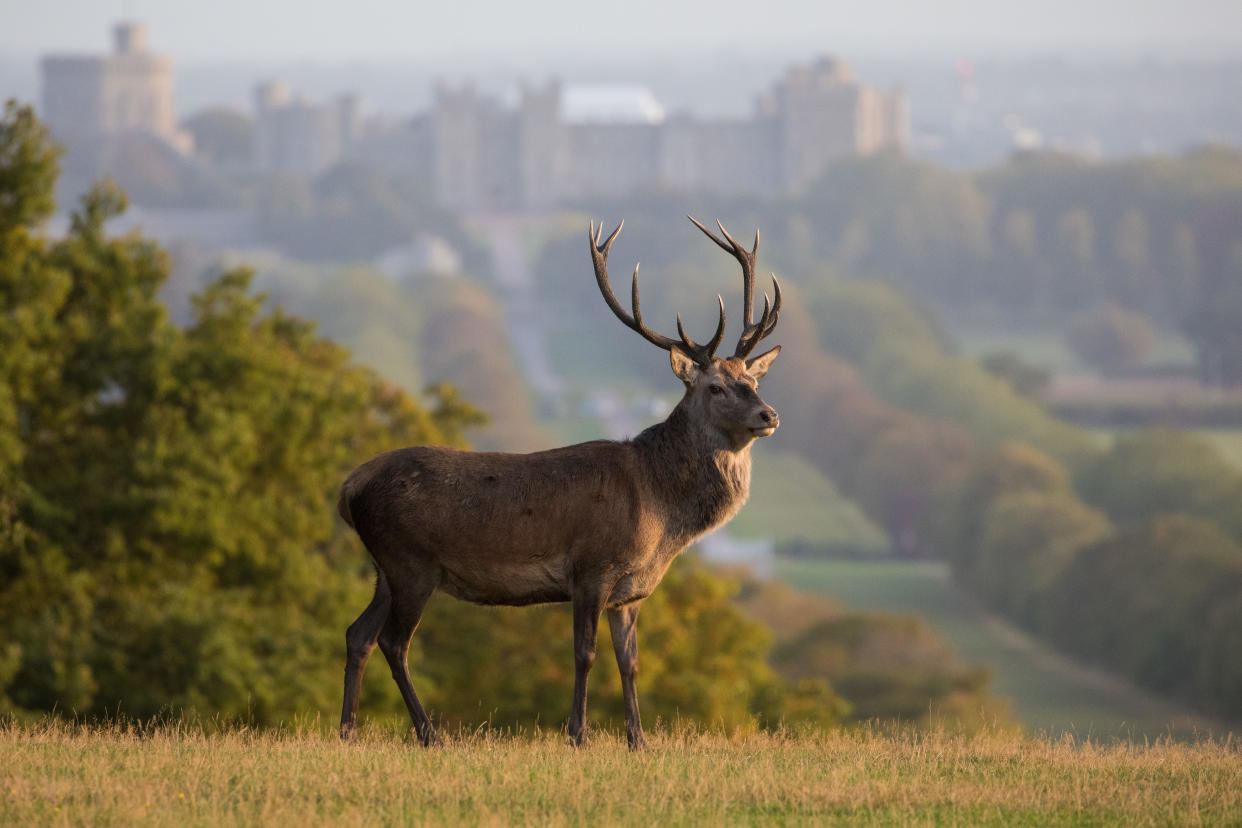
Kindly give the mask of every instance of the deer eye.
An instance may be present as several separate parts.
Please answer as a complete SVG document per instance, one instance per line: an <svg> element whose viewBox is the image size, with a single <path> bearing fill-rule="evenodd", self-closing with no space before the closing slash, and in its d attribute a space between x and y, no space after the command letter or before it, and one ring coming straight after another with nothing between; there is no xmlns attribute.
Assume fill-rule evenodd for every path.
<svg viewBox="0 0 1242 828"><path fill-rule="evenodd" d="M713 384L709 386L709 390L712 395L719 395L725 392L723 386Z"/></svg>

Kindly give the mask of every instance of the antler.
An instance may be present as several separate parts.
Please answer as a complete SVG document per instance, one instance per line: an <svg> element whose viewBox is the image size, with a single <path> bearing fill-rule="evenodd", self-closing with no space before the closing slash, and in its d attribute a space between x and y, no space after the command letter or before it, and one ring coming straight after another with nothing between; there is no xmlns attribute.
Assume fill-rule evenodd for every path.
<svg viewBox="0 0 1242 828"><path fill-rule="evenodd" d="M754 271L760 232L756 230L753 247L748 251L733 238L718 219L717 225L727 242L722 240L690 215L686 217L721 248L735 257L741 266L744 280L744 327L733 357L746 358L756 345L773 331L777 323L781 304L781 290L775 275L771 273L776 301L770 302L766 292L764 296L765 305L758 323L753 322Z"/></svg>
<svg viewBox="0 0 1242 828"><path fill-rule="evenodd" d="M610 286L607 270L607 259L610 247L624 225L624 221L605 239L601 242L603 223L597 229L593 220L590 224L589 238L591 254L598 285L606 303L620 321L653 344L667 351L675 345L701 366L706 367L711 361L723 338L726 316L723 300L718 294L719 310L719 322L715 333L710 341L704 344L697 344L686 334L679 313L676 319L680 342L652 331L643 324L640 307L638 283L638 264L636 264L632 280L631 301L633 315L628 314L617 300Z"/></svg>

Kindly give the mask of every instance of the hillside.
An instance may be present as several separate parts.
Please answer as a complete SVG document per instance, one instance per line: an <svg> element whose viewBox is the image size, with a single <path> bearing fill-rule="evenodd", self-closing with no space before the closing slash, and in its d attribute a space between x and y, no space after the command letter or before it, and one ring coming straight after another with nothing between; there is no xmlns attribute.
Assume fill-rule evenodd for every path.
<svg viewBox="0 0 1242 828"><path fill-rule="evenodd" d="M955 585L946 566L937 562L781 560L775 575L799 588L828 596L855 610L918 613L968 661L991 670L993 691L1011 704L1015 719L1032 731L1057 737L1067 733L1079 737L1156 739L1168 734L1184 740L1205 732L1221 733L1227 725L1188 713L1178 703L1146 693L1114 674L1092 669L1058 653L986 611L962 589Z"/></svg>

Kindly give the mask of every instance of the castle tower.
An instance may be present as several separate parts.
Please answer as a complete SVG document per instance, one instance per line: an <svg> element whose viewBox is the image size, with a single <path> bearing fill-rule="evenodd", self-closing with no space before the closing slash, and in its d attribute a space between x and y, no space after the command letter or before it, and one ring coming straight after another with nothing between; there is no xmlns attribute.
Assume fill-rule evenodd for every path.
<svg viewBox="0 0 1242 828"><path fill-rule="evenodd" d="M71 147L87 144L106 137L129 131L143 132L160 138L185 153L191 149L191 136L178 128L175 100L173 63L170 58L147 51L147 28L141 22L121 22L112 29L114 52L109 55L48 55L41 60L42 90L42 115L56 137Z"/></svg>

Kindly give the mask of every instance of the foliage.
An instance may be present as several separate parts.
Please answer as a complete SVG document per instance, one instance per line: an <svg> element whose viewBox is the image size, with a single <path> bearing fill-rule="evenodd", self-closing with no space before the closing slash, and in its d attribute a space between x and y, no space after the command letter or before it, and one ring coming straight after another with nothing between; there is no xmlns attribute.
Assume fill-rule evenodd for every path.
<svg viewBox="0 0 1242 828"><path fill-rule="evenodd" d="M125 206L120 192L102 186L85 200L66 239L50 244L19 230L7 234L5 250L26 253L19 280L4 280L5 313L28 323L12 330L3 387L10 405L0 431L9 450L4 467L10 518L0 551L2 624L19 656L3 690L17 708L98 711L120 705L142 716L168 706L250 713L258 722L332 702L338 633L322 619L343 616L363 595L358 566L333 518L335 487L349 466L393 444L458 440L459 415L439 416L350 362L343 348L315 337L311 325L278 312L264 314L243 270L226 273L197 298L195 322L184 330L173 327L156 293L168 270L162 250L139 238L107 239L103 223Z"/></svg>
<svg viewBox="0 0 1242 828"><path fill-rule="evenodd" d="M949 312L985 315L1008 322L1055 319L1080 308L1109 303L1150 316L1161 328L1182 328L1197 346L1200 371L1208 381L1235 384L1242 378L1242 340L1238 336L1242 294L1238 291L1242 224L1242 154L1235 149L1208 148L1174 158L1089 161L1051 153L1025 153L998 167L977 173L951 172L918 162L886 156L844 160L826 173L800 201L767 213L765 228L773 223L798 262L817 262L820 268L868 274Z"/></svg>
<svg viewBox="0 0 1242 828"><path fill-rule="evenodd" d="M972 567L962 572L963 581L985 597L989 604L1013 618L1030 621L1040 603L1048 600L1047 593L1081 549L1108 536L1113 529L1106 516L1084 504L1069 492L1064 490L1051 492L1027 491L994 497L984 514Z"/></svg>
<svg viewBox="0 0 1242 828"><path fill-rule="evenodd" d="M873 282L849 281L821 284L813 295L812 305L824 347L851 360L877 395L891 404L922 415L950 421L986 445L1006 440L1019 440L1030 443L1067 462L1091 452L1092 446L1080 432L1050 417L1039 404L1018 394L1005 380L998 379L970 360L949 353L936 329L910 303L888 287Z"/></svg>
<svg viewBox="0 0 1242 828"><path fill-rule="evenodd" d="M732 602L738 585L708 571L690 555L676 561L654 594L644 602L639 624L640 658L638 689L645 718L651 721L687 717L730 731L752 729L757 722L767 725L807 723L826 726L838 721L844 705L825 682L787 682L765 662L772 643L767 629L739 612ZM567 605L484 609L437 596L429 608L414 640L425 656L410 656L429 709L452 724L472 724L485 720L500 727L559 723L567 711L568 692L573 682L572 619ZM624 708L609 635L601 622L600 646L591 679L590 715L613 727L621 726Z"/></svg>
<svg viewBox="0 0 1242 828"><path fill-rule="evenodd" d="M417 287L420 303L432 310L418 332L418 349L421 354L424 374L433 382L458 381L465 397L487 415L491 427L477 440L482 448L515 451L531 451L548 448L551 441L535 421L534 403L508 340L502 312L496 298L466 280L427 280Z"/></svg>
<svg viewBox="0 0 1242 828"><path fill-rule="evenodd" d="M1083 310L1071 316L1065 330L1066 341L1075 354L1086 364L1102 372L1109 373L1138 365L1150 351L1155 339L1155 331L1147 317L1112 304L1107 304L1100 307Z"/></svg>
<svg viewBox="0 0 1242 828"><path fill-rule="evenodd" d="M946 526L947 537L944 544L957 577L965 579L976 566L985 517L993 501L1001 497L1026 493L1051 494L1070 494L1070 478L1068 470L1053 458L1024 444L1007 441L979 459L957 493L951 520Z"/></svg>
<svg viewBox="0 0 1242 828"><path fill-rule="evenodd" d="M980 361L981 366L989 373L1005 382L1020 396L1031 398L1037 398L1047 386L1051 378L1050 372L1030 363L1019 354L1013 351L1006 350L991 352L983 355Z"/></svg>
<svg viewBox="0 0 1242 828"><path fill-rule="evenodd" d="M769 626L777 636L772 658L775 668L788 679L827 682L848 704L848 722L890 720L914 725L973 730L986 722L992 725L1006 717L988 689L990 677L986 670L964 664L951 647L920 618L881 612L846 611L823 596L752 578L745 581L738 602L744 612Z"/></svg>
<svg viewBox="0 0 1242 828"><path fill-rule="evenodd" d="M1214 521L1237 538L1242 540L1242 474L1207 440L1193 433L1170 429L1135 430L1117 436L1110 449L1083 468L1077 479L1079 488L1087 499L1104 510L1120 525L1135 526L1158 514L1177 512L1200 516Z"/></svg>
<svg viewBox="0 0 1242 828"><path fill-rule="evenodd" d="M318 261L344 262L373 258L389 248L411 242L416 232L432 233L448 240L463 256L463 265L468 272L480 272L487 266L482 252L451 216L433 205L422 183L404 176L387 174L362 162L348 162L332 167L311 182L289 174L275 174L266 181L259 195L258 214L259 235L296 257Z"/></svg>
<svg viewBox="0 0 1242 828"><path fill-rule="evenodd" d="M1191 695L1216 710L1236 717L1242 689L1235 666L1242 659L1241 640L1227 625L1236 619L1237 596L1242 595L1242 548L1207 521L1182 515L1165 515L1128 530L1081 551L1044 595L1046 626L1061 646L1133 675L1140 683L1162 692Z"/></svg>

